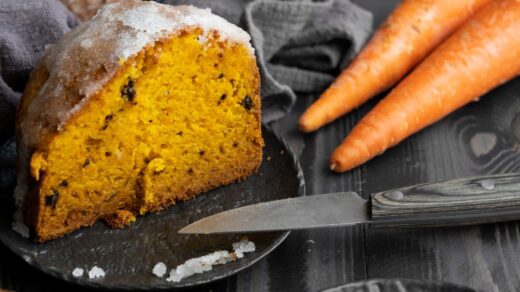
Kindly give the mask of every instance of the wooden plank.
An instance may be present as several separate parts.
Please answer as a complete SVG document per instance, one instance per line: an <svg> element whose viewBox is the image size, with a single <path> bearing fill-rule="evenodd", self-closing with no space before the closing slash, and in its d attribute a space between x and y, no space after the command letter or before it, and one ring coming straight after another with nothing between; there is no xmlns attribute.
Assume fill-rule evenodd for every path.
<svg viewBox="0 0 520 292"><path fill-rule="evenodd" d="M364 166L366 170L365 194L412 184L468 176L514 172L520 170L520 156L516 129L520 128L518 113L520 103L517 92L520 87L520 78L495 90L481 98L480 102L465 107ZM520 269L518 222L512 222L468 227L404 230L389 229L385 230L369 229L367 233L367 250L368 278L400 277L443 280L463 284L486 291L516 291L520 286L518 275Z"/></svg>

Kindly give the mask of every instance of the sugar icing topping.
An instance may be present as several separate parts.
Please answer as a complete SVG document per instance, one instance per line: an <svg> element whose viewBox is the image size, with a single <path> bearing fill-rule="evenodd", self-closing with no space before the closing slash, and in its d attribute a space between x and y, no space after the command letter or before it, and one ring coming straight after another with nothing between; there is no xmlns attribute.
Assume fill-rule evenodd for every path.
<svg viewBox="0 0 520 292"><path fill-rule="evenodd" d="M40 112L47 107L52 107L54 113L47 117L46 124L56 124L58 130L62 130L60 125L67 121L70 116L82 108L88 98L97 92L113 75L122 61L136 54L146 46L160 39L176 33L188 27L196 27L202 29L203 35L198 39L202 43L206 42L208 34L217 31L220 38L225 41L229 41L243 44L254 56L254 50L250 44L250 36L242 29L220 17L211 13L210 9L201 9L191 6L173 6L160 4L152 1L128 0L106 5L88 22L83 23L64 36L60 42L47 51L42 61L49 73L48 81L42 87L30 106L29 111ZM80 100L68 100L64 105L61 96L78 96ZM71 85L65 89L64 84Z"/></svg>
<svg viewBox="0 0 520 292"><path fill-rule="evenodd" d="M211 9L199 9L192 6L181 6L175 7L162 5L154 2L149 2L149 5L142 5L116 13L120 5L117 3L108 5L101 9L94 18L101 18L111 22L120 22L124 25L131 28L135 34L130 33L120 36L119 44L116 49L116 53L119 57L126 58L137 52L147 44L170 33L181 29L187 26L197 26L207 33L213 30L217 30L223 39L246 44L253 54L253 50L249 43L251 38L246 32L222 18L211 13ZM104 34L100 37L107 38L111 38L110 32Z"/></svg>

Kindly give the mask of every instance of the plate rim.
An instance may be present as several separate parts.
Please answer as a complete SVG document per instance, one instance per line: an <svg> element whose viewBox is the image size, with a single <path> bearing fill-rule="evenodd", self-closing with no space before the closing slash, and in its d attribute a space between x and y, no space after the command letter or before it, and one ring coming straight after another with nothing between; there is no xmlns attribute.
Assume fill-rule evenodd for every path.
<svg viewBox="0 0 520 292"><path fill-rule="evenodd" d="M170 282L164 281L165 285L153 286L139 286L127 285L120 283L115 285L94 281L84 277L73 277L72 274L66 274L42 265L29 258L25 258L14 245L9 243L15 243L0 235L0 243L6 247L14 254L20 258L28 265L46 274L63 281L84 287L100 289L106 290L110 289L127 290L137 290L141 291L154 290L181 289L183 288L196 287L225 279L251 267L259 261L263 259L279 246L289 235L292 231L285 231L275 239L273 243L266 248L258 257L239 267L215 277L183 285L183 281L168 285ZM301 197L306 196L306 185L302 168L298 157L289 145L284 137L275 131L267 124L262 121L262 132L267 132L276 138L290 156L291 161L297 173L296 177L299 182L298 190L295 197ZM262 158L262 163L264 162L264 158Z"/></svg>

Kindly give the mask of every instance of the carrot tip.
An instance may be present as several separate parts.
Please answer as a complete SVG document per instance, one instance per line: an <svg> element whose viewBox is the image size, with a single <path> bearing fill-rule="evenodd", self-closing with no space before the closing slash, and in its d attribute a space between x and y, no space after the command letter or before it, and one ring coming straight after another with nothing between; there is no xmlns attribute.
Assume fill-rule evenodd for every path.
<svg viewBox="0 0 520 292"><path fill-rule="evenodd" d="M313 131L307 123L300 120L299 125L298 123L298 127L301 132L308 133Z"/></svg>

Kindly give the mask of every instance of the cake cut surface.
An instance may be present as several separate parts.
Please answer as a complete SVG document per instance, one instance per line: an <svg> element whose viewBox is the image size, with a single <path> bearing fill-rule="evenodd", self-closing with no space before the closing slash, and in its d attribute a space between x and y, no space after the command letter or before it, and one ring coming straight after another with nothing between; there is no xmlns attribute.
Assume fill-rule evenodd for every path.
<svg viewBox="0 0 520 292"><path fill-rule="evenodd" d="M102 218L113 227L122 227L136 220L136 215L158 211L176 202L186 200L204 191L245 178L257 170L262 158L260 111L259 74L248 36L244 31L205 10L187 6L176 7L132 0L105 6L94 18L69 33L56 45L47 51L42 61L32 74L18 111L17 131L19 170L16 197L17 204L23 211L16 219L30 226L37 240L44 241L59 237Z"/></svg>

